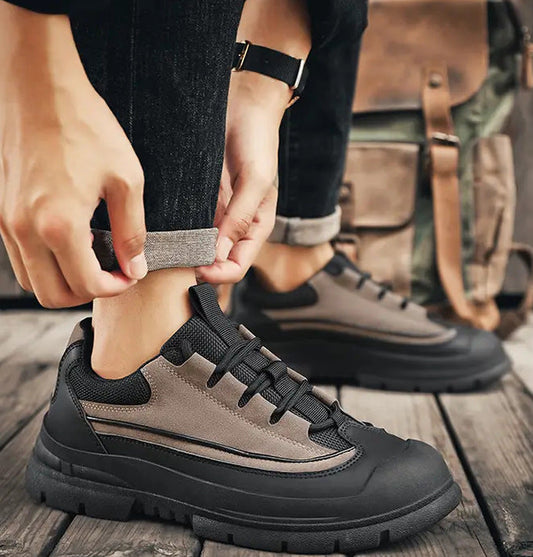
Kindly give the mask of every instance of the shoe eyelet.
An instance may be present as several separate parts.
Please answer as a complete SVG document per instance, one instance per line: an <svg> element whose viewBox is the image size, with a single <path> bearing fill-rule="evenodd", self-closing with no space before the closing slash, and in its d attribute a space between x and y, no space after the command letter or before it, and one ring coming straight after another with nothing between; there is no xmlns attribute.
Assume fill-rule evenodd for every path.
<svg viewBox="0 0 533 557"><path fill-rule="evenodd" d="M274 425L278 423L280 421L281 417L281 415L278 416L278 415L274 413L270 415L269 422L270 425Z"/></svg>

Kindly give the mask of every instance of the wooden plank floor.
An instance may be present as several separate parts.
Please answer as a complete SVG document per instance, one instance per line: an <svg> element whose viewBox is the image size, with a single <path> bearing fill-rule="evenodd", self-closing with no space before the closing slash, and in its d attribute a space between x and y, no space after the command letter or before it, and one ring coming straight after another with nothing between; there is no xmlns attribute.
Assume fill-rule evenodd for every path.
<svg viewBox="0 0 533 557"><path fill-rule="evenodd" d="M376 557L478 557L533 557L533 318L529 324L515 333L506 346L515 363L515 370L497 386L482 393L436 396L423 394L390 393L343 387L338 392L344 408L360 418L375 423L401 435L422 439L434 445L443 453L463 491L463 501L456 511L429 531L395 545L365 554ZM189 529L172 523L142 520L120 523L68 515L31 502L23 490L24 468L54 383L57 363L72 327L82 314L73 312L8 311L0 313L0 501L0 556L55 557L273 557L277 554L248 550L197 539Z"/></svg>

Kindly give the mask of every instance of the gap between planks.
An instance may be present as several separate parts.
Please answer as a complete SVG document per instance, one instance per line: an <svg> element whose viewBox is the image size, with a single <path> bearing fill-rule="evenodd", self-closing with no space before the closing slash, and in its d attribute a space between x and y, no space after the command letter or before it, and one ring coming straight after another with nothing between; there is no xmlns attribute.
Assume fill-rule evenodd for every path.
<svg viewBox="0 0 533 557"><path fill-rule="evenodd" d="M478 496L490 517L489 521L496 531L496 539L508 557L533 557L533 401L531 395L513 374L508 374L498 386L481 393L462 395L442 395L440 399L444 415L448 422L460 454ZM530 365L533 374L533 360Z"/></svg>

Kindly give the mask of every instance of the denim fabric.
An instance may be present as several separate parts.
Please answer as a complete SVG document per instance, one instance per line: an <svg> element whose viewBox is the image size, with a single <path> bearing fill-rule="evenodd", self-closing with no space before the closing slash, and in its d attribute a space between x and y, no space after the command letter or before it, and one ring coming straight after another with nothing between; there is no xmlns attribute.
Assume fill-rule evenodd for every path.
<svg viewBox="0 0 533 557"><path fill-rule="evenodd" d="M107 102L127 134L143 166L145 177L145 211L148 231L170 231L208 228L212 226L216 204L223 160L226 106L234 42L244 0L113 0L101 11L72 17L75 39L88 75L97 90ZM93 228L110 230L105 206L99 206L93 222Z"/></svg>
<svg viewBox="0 0 533 557"><path fill-rule="evenodd" d="M308 61L310 73L303 96L285 115L280 131L279 170L280 187L278 209L278 216L306 219L325 217L335 213L339 191L342 181L351 121L351 110L355 85L361 35L367 24L367 0L335 0L331 3L310 0L310 7L316 20L322 12L322 20L334 19L334 27L328 26L331 33L327 41L312 50Z"/></svg>

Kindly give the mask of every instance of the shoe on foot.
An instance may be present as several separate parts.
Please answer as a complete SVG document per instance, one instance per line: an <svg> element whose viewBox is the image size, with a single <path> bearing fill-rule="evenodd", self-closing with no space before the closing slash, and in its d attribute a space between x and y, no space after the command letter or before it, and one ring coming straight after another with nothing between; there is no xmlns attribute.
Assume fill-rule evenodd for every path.
<svg viewBox="0 0 533 557"><path fill-rule="evenodd" d="M77 326L61 361L57 386L27 469L26 485L31 497L56 509L119 521L141 514L176 520L190 525L196 534L208 539L270 551L317 553L341 552L350 553L419 532L446 516L460 501L460 491L439 453L423 442L401 439L346 415L335 401L317 389L262 347L260 339L230 321L218 307L214 290L206 284L189 290L195 313L163 346L160 354L125 379L103 380L90 367L92 333L89 319Z"/></svg>
<svg viewBox="0 0 533 557"><path fill-rule="evenodd" d="M343 254L336 254L325 267L300 287L290 292L278 293L264 290L252 269L235 289L232 298L231 317L253 330L274 352L315 382L348 383L374 388L425 392L462 391L481 388L498 379L510 369L510 363L498 338L492 333L462 326L441 323L430 319L424 308L393 293L381 285L371 280L369 275L360 271Z"/></svg>

